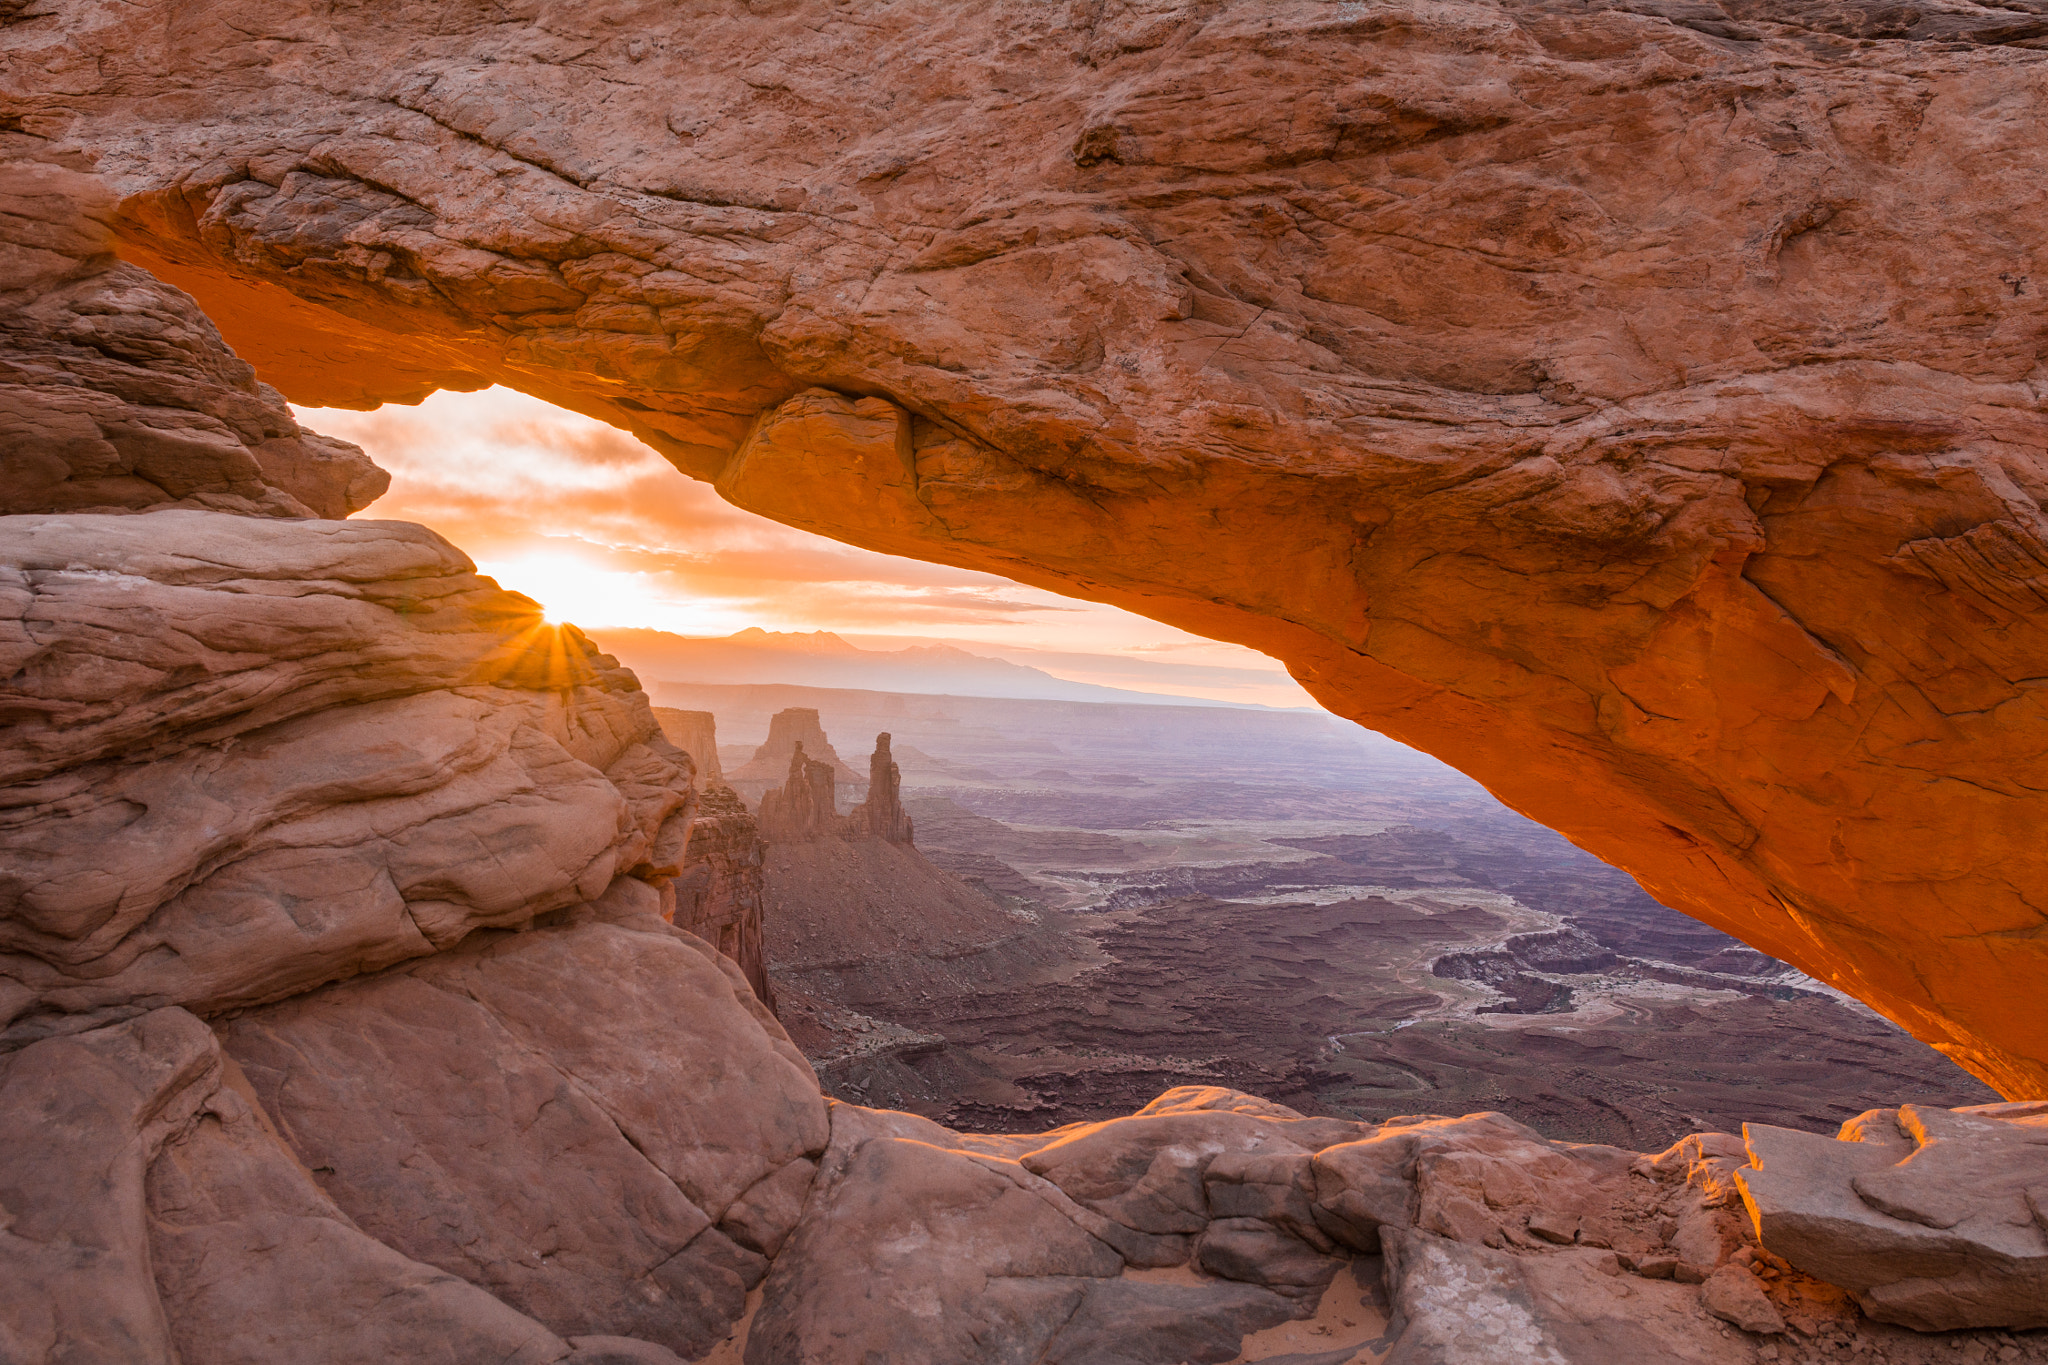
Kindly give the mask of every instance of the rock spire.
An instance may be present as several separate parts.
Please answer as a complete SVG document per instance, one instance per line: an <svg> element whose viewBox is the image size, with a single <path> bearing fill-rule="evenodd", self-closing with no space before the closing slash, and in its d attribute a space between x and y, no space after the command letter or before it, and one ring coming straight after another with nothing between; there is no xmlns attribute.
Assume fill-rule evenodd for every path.
<svg viewBox="0 0 2048 1365"><path fill-rule="evenodd" d="M891 756L891 736L887 731L877 734L876 747L871 756L869 785L866 800L855 807L848 817L849 829L858 837L869 837L900 844L913 843L913 821L903 809L900 798L901 782L900 769Z"/></svg>

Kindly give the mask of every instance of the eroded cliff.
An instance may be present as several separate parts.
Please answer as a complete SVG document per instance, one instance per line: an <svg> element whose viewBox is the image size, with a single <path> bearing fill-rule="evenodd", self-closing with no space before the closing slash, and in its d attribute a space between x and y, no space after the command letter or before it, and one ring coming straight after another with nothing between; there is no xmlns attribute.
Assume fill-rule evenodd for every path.
<svg viewBox="0 0 2048 1365"><path fill-rule="evenodd" d="M2048 1087L2048 921L2041 910L2045 426L2039 365L2048 19L1959 1L1865 8L1744 0L1641 11L1576 0L862 7L857 15L818 0L728 10L617 3L314 9L237 0L196 10L160 1L25 13L0 33L0 115L86 154L120 195L124 251L193 291L260 372L301 402L364 404L501 382L623 425L743 506L865 546L1002 572L1272 652L1330 707L1446 759L1700 917L1869 1001L2010 1094Z"/></svg>

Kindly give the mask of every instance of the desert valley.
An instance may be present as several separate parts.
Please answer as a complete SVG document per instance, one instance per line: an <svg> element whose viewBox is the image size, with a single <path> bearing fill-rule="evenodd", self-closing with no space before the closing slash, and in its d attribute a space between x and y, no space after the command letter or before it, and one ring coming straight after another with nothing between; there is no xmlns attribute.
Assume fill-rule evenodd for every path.
<svg viewBox="0 0 2048 1365"><path fill-rule="evenodd" d="M1129 1112L1172 1085L1225 1085L1323 1115L1500 1110L1553 1136L1655 1150L1699 1129L1734 1130L1746 1119L1809 1129L1836 1128L1881 1091L1948 1106L1989 1102L1997 1095L1852 1000L1650 899L1628 878L1502 807L1473 782L1418 753L1321 714L1152 704L1040 701L660 680L658 657L638 669L673 740L717 743L719 769L754 807L787 776L792 739L772 734L781 715L805 726L807 755L835 763L842 807L866 795L868 734L888 732L915 838L901 857L834 834L769 841L764 863L764 939L781 1015L833 1094L980 1130L1029 1131ZM682 728L679 714L725 718L717 730Z"/></svg>
<svg viewBox="0 0 2048 1365"><path fill-rule="evenodd" d="M2048 14L2029 1L1134 0L958 7L931 0L467 0L442 6L0 0L0 1365L1501 1365L2048 1362L2048 519L2047 218ZM434 395L502 392L585 425L434 436ZM664 629L687 580L788 610L714 632ZM518 591L447 531L519 538L532 575ZM1081 626L1174 632L1087 653Z"/></svg>

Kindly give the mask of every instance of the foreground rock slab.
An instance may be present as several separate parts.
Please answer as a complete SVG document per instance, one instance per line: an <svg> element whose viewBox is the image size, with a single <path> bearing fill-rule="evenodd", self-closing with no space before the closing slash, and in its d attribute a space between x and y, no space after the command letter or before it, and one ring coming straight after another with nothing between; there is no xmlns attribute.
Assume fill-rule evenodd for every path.
<svg viewBox="0 0 2048 1365"><path fill-rule="evenodd" d="M402 1359L461 1365L484 1359L544 1365L570 1358L571 1346L480 1288L414 1260L365 1234L317 1188L245 1094L236 1090L208 1027L184 1010L163 1008L126 1023L30 1045L0 1062L0 1116L8 1141L0 1188L12 1225L0 1232L0 1343L10 1361L163 1364L195 1359L245 1365L295 1358L359 1365Z"/></svg>
<svg viewBox="0 0 2048 1365"><path fill-rule="evenodd" d="M1927 1331L1981 1326L2048 1327L2048 1104L2005 1104L1949 1111L1912 1106L1872 1111L1846 1124L1839 1139L1763 1125L1745 1127L1750 1164L1733 1173L1763 1246L1811 1275L1850 1290L1870 1317Z"/></svg>
<svg viewBox="0 0 2048 1365"><path fill-rule="evenodd" d="M746 1011L706 946L646 913L481 941L413 968L335 987L241 1015L221 1027L222 1043L325 1191L367 1231L410 1256L466 1277L563 1336L631 1335L692 1357L709 1349L740 1314L767 1261L717 1227L748 1193L825 1147L825 1107L808 1068ZM755 1201L738 1235L758 1245L777 1246L790 1230L803 1188L795 1200ZM589 995L602 982L601 1007Z"/></svg>

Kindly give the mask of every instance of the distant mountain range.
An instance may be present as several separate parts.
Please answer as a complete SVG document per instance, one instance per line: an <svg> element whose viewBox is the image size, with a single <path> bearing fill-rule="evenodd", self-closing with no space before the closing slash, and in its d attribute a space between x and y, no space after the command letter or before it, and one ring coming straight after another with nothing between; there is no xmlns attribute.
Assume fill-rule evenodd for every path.
<svg viewBox="0 0 2048 1365"><path fill-rule="evenodd" d="M1245 704L1123 689L1066 680L1036 668L936 643L891 650L863 649L830 632L770 632L754 626L727 637L699 638L640 628L589 630L590 638L637 673L644 683L781 684L894 692L1022 699L1241 707Z"/></svg>

